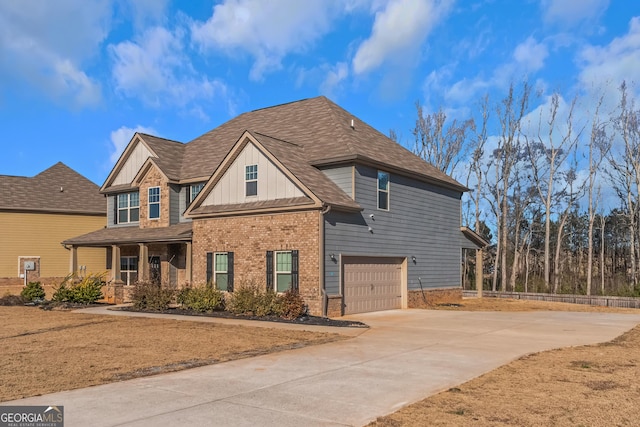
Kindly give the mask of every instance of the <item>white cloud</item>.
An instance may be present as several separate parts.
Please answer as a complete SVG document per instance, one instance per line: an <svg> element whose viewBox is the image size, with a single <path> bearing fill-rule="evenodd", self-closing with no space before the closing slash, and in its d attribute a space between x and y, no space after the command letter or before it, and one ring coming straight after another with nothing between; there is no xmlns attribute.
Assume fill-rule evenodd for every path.
<svg viewBox="0 0 640 427"><path fill-rule="evenodd" d="M110 156L111 165L115 164L118 159L136 132L145 133L155 135L157 134L154 129L138 125L133 128L123 126L118 129L111 132L110 134L110 138L112 146L112 152Z"/></svg>
<svg viewBox="0 0 640 427"><path fill-rule="evenodd" d="M538 43L534 38L530 36L522 43L517 46L514 52L513 56L515 60L521 67L523 71L530 72L534 72L539 70L544 67L544 62L548 55L548 51L546 45L543 43Z"/></svg>
<svg viewBox="0 0 640 427"><path fill-rule="evenodd" d="M578 59L580 69L579 80L583 88L589 90L593 88L601 89L609 87L612 92L618 92L614 90L625 80L629 83L633 81L640 83L638 72L640 68L640 17L635 17L630 20L628 32L623 36L613 39L609 44L602 46L587 45L579 52Z"/></svg>
<svg viewBox="0 0 640 427"><path fill-rule="evenodd" d="M584 21L588 21L598 17L606 10L609 4L609 0L541 0L541 6L545 22L559 25L567 27L572 27Z"/></svg>
<svg viewBox="0 0 640 427"><path fill-rule="evenodd" d="M349 73L349 68L347 63L343 62L339 62L329 70L326 74L325 78L320 87L320 92L328 97L335 99L335 93L336 89L340 88L343 81L348 77Z"/></svg>
<svg viewBox="0 0 640 427"><path fill-rule="evenodd" d="M261 80L264 74L281 68L281 61L288 54L304 51L322 36L330 30L332 19L340 11L339 2L320 0L284 0L274 1L252 0L227 0L214 7L212 16L205 22L194 22L191 27L193 41L204 50L219 50L237 58L239 51L254 57L254 63L249 76L254 80ZM343 4L342 8L355 8L360 6L356 3Z"/></svg>
<svg viewBox="0 0 640 427"><path fill-rule="evenodd" d="M108 33L112 10L109 0L98 0L90 4L81 0L62 0L54 2L26 1L0 2L0 55L4 58L0 65L0 69L9 76L36 86L54 100L68 100L75 106L93 105L100 101L101 92L99 83L87 75L82 69L82 64L93 56Z"/></svg>
<svg viewBox="0 0 640 427"><path fill-rule="evenodd" d="M420 0L392 0L387 4L385 9L377 12L373 26L371 36L360 45L353 59L353 69L355 74L363 74L376 69L386 62L402 63L413 62L418 54L425 39L435 26L449 11L453 3L452 1Z"/></svg>
<svg viewBox="0 0 640 427"><path fill-rule="evenodd" d="M146 104L158 107L170 104L183 107L197 100L212 99L219 96L224 98L227 94L227 86L221 81L216 79L212 80L205 76L196 72L185 50L183 41L184 33L178 28L174 33L162 27L152 27L134 41L127 41L108 46L114 63L113 74L117 89L127 96L140 98Z"/></svg>

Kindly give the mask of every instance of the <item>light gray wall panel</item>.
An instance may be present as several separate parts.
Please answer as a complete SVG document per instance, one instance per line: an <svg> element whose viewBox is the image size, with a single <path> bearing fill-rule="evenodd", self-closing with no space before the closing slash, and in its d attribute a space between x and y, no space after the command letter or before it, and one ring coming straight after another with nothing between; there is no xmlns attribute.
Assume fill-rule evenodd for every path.
<svg viewBox="0 0 640 427"><path fill-rule="evenodd" d="M170 184L169 189L169 199L170 204L169 209L170 224L176 224L180 221L180 217L183 210L180 209L180 192L182 188L180 185Z"/></svg>
<svg viewBox="0 0 640 427"><path fill-rule="evenodd" d="M339 294L339 264L330 260L329 254L359 255L407 257L408 261L408 288L413 291L422 288L455 287L460 285L461 254L460 233L460 192L444 189L405 177L391 174L390 179L390 210L386 211L377 210L377 169L359 165L356 168L356 201L365 209L356 215L330 211L325 217L325 283L329 294ZM416 256L416 264L411 261L411 256ZM372 232L367 231L371 226Z"/></svg>
<svg viewBox="0 0 640 427"><path fill-rule="evenodd" d="M354 166L344 166L340 167L330 168L321 169L324 174L328 177L341 189L348 195L353 198L353 170Z"/></svg>
<svg viewBox="0 0 640 427"><path fill-rule="evenodd" d="M189 218L185 218L184 215L187 206L187 202L188 194L190 190L190 186L186 185L181 187L178 196L179 221L180 222L189 222L192 220Z"/></svg>

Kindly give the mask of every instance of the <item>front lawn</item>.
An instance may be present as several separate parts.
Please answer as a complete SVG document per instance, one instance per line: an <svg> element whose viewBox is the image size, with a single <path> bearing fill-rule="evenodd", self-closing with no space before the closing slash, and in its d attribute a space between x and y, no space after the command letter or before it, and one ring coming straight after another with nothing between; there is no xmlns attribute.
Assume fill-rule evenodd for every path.
<svg viewBox="0 0 640 427"><path fill-rule="evenodd" d="M0 307L0 358L3 368L0 372L0 401L4 401L178 370L290 349L330 342L346 338L340 335L305 331L259 328L175 320L81 314L62 311L47 311L34 307Z"/></svg>

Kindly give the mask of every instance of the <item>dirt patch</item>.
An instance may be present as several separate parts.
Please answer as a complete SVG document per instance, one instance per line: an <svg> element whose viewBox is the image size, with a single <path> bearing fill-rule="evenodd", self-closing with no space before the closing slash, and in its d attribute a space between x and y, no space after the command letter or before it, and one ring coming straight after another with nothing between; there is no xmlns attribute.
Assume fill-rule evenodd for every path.
<svg viewBox="0 0 640 427"><path fill-rule="evenodd" d="M0 402L8 400L100 384L126 379L173 371L339 340L348 338L336 334L249 327L173 320L80 314L62 311L47 311L34 307L0 307L0 359L4 363L0 374Z"/></svg>
<svg viewBox="0 0 640 427"><path fill-rule="evenodd" d="M640 325L608 343L555 350L528 355L473 380L406 407L388 416L380 418L369 425L379 427L404 426L460 426L464 425L481 426L609 426L613 425L626 426L638 425L637 407L640 400L640 385L637 380L640 376ZM548 302L488 299L478 300L462 300L463 307L438 307L442 309L489 311L528 311L533 310L600 311L638 313L638 309L617 309Z"/></svg>
<svg viewBox="0 0 640 427"><path fill-rule="evenodd" d="M512 312L535 311L560 311L583 312L607 312L640 314L640 309L630 308L619 308L555 302L493 298L465 298L455 303L445 303L428 307L428 309L443 310L472 311L508 311Z"/></svg>

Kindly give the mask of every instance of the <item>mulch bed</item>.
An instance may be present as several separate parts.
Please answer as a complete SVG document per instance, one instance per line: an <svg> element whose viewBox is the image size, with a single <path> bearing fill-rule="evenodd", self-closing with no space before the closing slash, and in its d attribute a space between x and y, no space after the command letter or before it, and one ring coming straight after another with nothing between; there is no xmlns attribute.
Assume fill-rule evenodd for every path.
<svg viewBox="0 0 640 427"><path fill-rule="evenodd" d="M309 325L339 327L370 328L369 326L359 321L343 320L332 319L323 317L309 315L300 317L296 319L286 319L276 316L259 316L235 314L227 311L218 311L201 313L180 308L171 308L167 310L161 311L138 310L131 307L114 307L113 310L155 313L178 315L214 317L220 318L248 320L276 322Z"/></svg>

